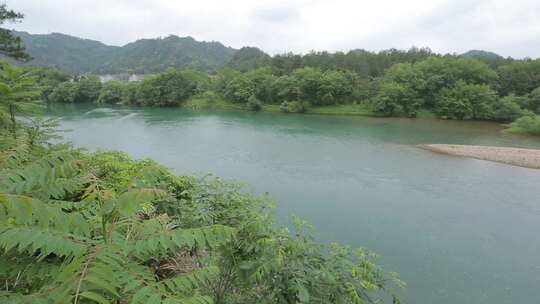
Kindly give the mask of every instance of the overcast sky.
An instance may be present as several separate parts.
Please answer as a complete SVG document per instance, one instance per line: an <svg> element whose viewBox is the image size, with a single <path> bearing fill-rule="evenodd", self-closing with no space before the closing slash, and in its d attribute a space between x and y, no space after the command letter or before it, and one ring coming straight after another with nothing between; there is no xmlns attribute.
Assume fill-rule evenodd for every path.
<svg viewBox="0 0 540 304"><path fill-rule="evenodd" d="M289 1L269 0L90 0L7 0L8 7L26 14L23 23L8 27L35 33L59 32L100 41L114 45L122 45L140 38L164 37L173 34L181 36L192 36L198 40L215 41L237 48L248 45L258 47L272 54L291 51L304 53L312 50L345 51L357 48L376 50L391 48L408 48L412 46L427 46L438 52L460 53L472 49L491 50L505 56L539 58L540 54L540 0L306 0Z"/></svg>

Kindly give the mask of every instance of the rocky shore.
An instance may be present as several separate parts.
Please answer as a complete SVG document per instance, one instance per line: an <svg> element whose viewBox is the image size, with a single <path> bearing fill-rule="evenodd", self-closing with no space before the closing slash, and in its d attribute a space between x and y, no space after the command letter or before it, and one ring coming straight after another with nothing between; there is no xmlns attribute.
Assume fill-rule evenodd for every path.
<svg viewBox="0 0 540 304"><path fill-rule="evenodd" d="M437 153L479 159L503 163L511 165L529 168L540 169L540 150L504 147L481 146L465 145L432 144L431 144L422 144L417 147Z"/></svg>

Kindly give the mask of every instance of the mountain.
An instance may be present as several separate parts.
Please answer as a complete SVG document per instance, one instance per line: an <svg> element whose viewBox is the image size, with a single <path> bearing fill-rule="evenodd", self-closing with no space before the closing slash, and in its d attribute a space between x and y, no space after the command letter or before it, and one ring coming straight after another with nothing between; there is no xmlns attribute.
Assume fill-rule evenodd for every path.
<svg viewBox="0 0 540 304"><path fill-rule="evenodd" d="M54 66L74 74L87 73L107 74L124 73L153 73L162 71L170 67L179 68L191 68L199 70L209 71L224 65L232 59L236 50L217 42L210 42L198 41L190 37L180 37L172 35L165 38L147 39L138 40L120 47L106 45L98 41L90 40L57 33L41 35L36 35L23 32L13 32L23 40L29 54L34 58L28 65L45 66Z"/></svg>
<svg viewBox="0 0 540 304"><path fill-rule="evenodd" d="M462 57L471 58L479 60L484 62L490 66L490 67L495 68L499 67L499 66L507 64L513 60L512 58L505 58L493 52L486 51L482 50L471 50L467 52L460 55Z"/></svg>
<svg viewBox="0 0 540 304"><path fill-rule="evenodd" d="M79 38L58 33L42 35L35 35L24 32L14 32L18 36L23 40L27 51L34 59L28 64L38 66L53 66L58 67L70 73L81 73L93 71L97 65L104 61L104 59L112 54L118 48L113 46L109 46L97 41Z"/></svg>
<svg viewBox="0 0 540 304"><path fill-rule="evenodd" d="M482 50L471 50L467 52L460 55L460 56L465 57L478 59L493 60L500 60L504 59L503 57L493 52L486 51Z"/></svg>
<svg viewBox="0 0 540 304"><path fill-rule="evenodd" d="M246 71L263 65L269 62L271 58L270 56L258 48L254 47L243 47L235 53L231 60L226 65L230 67L242 71Z"/></svg>

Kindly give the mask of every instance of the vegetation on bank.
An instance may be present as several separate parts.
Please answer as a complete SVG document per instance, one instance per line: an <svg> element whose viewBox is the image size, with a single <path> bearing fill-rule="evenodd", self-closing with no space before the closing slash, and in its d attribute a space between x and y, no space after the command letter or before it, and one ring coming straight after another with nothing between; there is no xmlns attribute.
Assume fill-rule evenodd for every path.
<svg viewBox="0 0 540 304"><path fill-rule="evenodd" d="M138 106L157 106L161 107L184 106L192 108L239 109L255 111L280 111L286 113L336 114L411 117L433 117L456 120L482 120L508 123L515 121L514 130L534 134L534 115L540 114L540 60L503 58L492 53L477 51L467 53L462 56L436 54L425 48L413 48L407 51L388 50L375 53L359 50L343 53L312 52L304 55L289 54L269 56L257 48L243 48L236 51L228 63L210 71L169 69L147 77L139 82L124 82L112 81L101 83L96 76L88 75L71 76L54 69L26 69L40 75L44 101L69 103L84 102L95 102L99 104L122 104Z"/></svg>
<svg viewBox="0 0 540 304"><path fill-rule="evenodd" d="M540 115L527 115L518 119L510 125L510 128L505 130L505 132L517 134L524 134L535 135L540 136Z"/></svg>
<svg viewBox="0 0 540 304"><path fill-rule="evenodd" d="M441 119L511 122L521 117L530 117L540 112L540 60L516 61L494 69L477 59L446 57L429 57L414 63L398 63L389 68L380 78L366 79L351 70L324 70L318 67L304 67L295 69L288 73L281 73L276 66L266 66L243 72L231 69L222 69L214 75L192 70L169 70L146 78L142 81L129 83L114 81L101 83L97 77L90 75L81 76L71 79L57 70L43 69L37 70L45 87L43 99L52 102L72 103L93 101L99 104L122 104L138 106L184 106L196 109L239 109L255 111L279 111L287 113L338 114L355 115L415 117L437 117Z"/></svg>

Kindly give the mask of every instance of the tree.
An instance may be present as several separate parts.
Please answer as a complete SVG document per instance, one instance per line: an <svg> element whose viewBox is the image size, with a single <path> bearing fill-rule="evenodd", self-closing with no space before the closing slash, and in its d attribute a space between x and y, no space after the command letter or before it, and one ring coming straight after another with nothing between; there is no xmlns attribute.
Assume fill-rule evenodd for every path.
<svg viewBox="0 0 540 304"><path fill-rule="evenodd" d="M540 116L529 113L521 117L511 124L511 128L507 130L512 133L520 133L534 135L540 135Z"/></svg>
<svg viewBox="0 0 540 304"><path fill-rule="evenodd" d="M500 91L501 95L508 95L512 93L516 95L525 95L530 93L531 91L540 86L540 59L532 60L515 61L509 64L499 67L498 71L500 79Z"/></svg>
<svg viewBox="0 0 540 304"><path fill-rule="evenodd" d="M74 103L77 95L77 84L72 82L62 82L55 87L48 97L48 101L54 102L65 103Z"/></svg>
<svg viewBox="0 0 540 304"><path fill-rule="evenodd" d="M459 81L454 88L446 88L442 90L439 95L435 111L440 118L446 119L469 120L488 120L493 118L493 108L497 98L497 93L487 85L472 84L468 84L462 81Z"/></svg>
<svg viewBox="0 0 540 304"><path fill-rule="evenodd" d="M140 84L137 91L137 105L148 105L161 107L172 106L176 106L181 104L196 93L197 87L197 83L192 80L185 77L182 72L172 69L165 72L143 80Z"/></svg>
<svg viewBox="0 0 540 304"><path fill-rule="evenodd" d="M52 93L61 83L69 81L71 77L67 74L60 70L55 68L41 68L36 71L39 76L39 85L42 90L42 97L45 102L53 101L49 98Z"/></svg>
<svg viewBox="0 0 540 304"><path fill-rule="evenodd" d="M109 81L104 83L102 87L96 103L103 104L116 104L122 102L124 94L125 88L123 83L116 81Z"/></svg>
<svg viewBox="0 0 540 304"><path fill-rule="evenodd" d="M30 60L31 58L25 51L25 47L23 46L22 41L20 37L15 37L10 30L0 28L0 54L9 57L13 58L17 60L26 61ZM0 4L0 26L5 24L7 22L18 22L25 16L12 10L8 10L6 4Z"/></svg>
<svg viewBox="0 0 540 304"><path fill-rule="evenodd" d="M0 105L4 111L8 112L11 125L11 131L15 139L17 135L17 126L16 115L27 114L37 107L36 103L39 99L41 92L38 87L38 77L33 73L21 68L16 68L8 64L4 64L0 72Z"/></svg>
<svg viewBox="0 0 540 304"><path fill-rule="evenodd" d="M259 111L262 109L263 105L261 101L254 95L252 95L248 100L247 104L246 105L249 110L254 111Z"/></svg>
<svg viewBox="0 0 540 304"><path fill-rule="evenodd" d="M250 97L255 94L255 89L251 79L245 74L241 74L230 81L226 86L224 96L231 101L237 103L247 103Z"/></svg>
<svg viewBox="0 0 540 304"><path fill-rule="evenodd" d="M532 111L537 114L540 114L540 87L538 87L535 89L529 94L527 110L528 109Z"/></svg>
<svg viewBox="0 0 540 304"><path fill-rule="evenodd" d="M76 83L75 90L75 94L74 101L80 103L92 102L96 102L98 99L102 85L98 77L91 75L85 75L79 79Z"/></svg>
<svg viewBox="0 0 540 304"><path fill-rule="evenodd" d="M415 90L403 84L395 82L383 82L379 88L379 92L372 101L375 111L381 114L389 116L400 116L415 117L422 105L422 100Z"/></svg>
<svg viewBox="0 0 540 304"><path fill-rule="evenodd" d="M509 95L498 99L494 105L494 111L493 118L498 121L507 122L511 122L522 116L524 112L520 105L522 102L523 97L513 95Z"/></svg>

